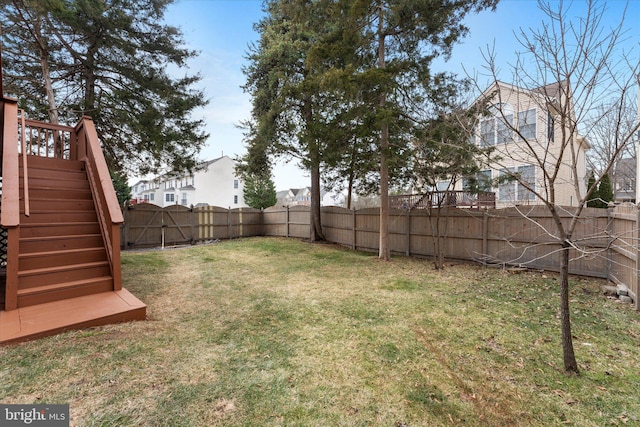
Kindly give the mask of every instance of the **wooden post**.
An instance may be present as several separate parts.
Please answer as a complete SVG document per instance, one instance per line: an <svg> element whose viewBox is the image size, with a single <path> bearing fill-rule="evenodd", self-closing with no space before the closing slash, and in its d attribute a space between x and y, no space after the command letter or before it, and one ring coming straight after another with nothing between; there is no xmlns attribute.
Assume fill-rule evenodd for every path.
<svg viewBox="0 0 640 427"><path fill-rule="evenodd" d="M123 211L123 216L124 220L122 225L123 233L123 241L121 246L123 249L127 249L127 245L129 240L129 225L130 219L129 211L130 207L128 204L125 209Z"/></svg>
<svg viewBox="0 0 640 427"><path fill-rule="evenodd" d="M19 226L7 227L7 259L6 276L5 299L5 311L9 311L17 309L18 274L19 250Z"/></svg>
<svg viewBox="0 0 640 427"><path fill-rule="evenodd" d="M411 236L410 232L411 226L411 221L410 210L408 207L406 210L406 256L410 256L411 252Z"/></svg>
<svg viewBox="0 0 640 427"><path fill-rule="evenodd" d="M243 215L242 211L243 207L239 208L238 226L239 230L239 237L243 237Z"/></svg>
<svg viewBox="0 0 640 427"><path fill-rule="evenodd" d="M289 237L289 206L286 206L286 237Z"/></svg>
<svg viewBox="0 0 640 427"><path fill-rule="evenodd" d="M228 238L230 239L232 238L231 217L231 209L230 206L227 212L227 220L228 234Z"/></svg>
<svg viewBox="0 0 640 427"><path fill-rule="evenodd" d="M612 281L612 274L611 269L612 265L611 261L612 257L612 253L611 244L609 244L607 248L607 254L606 277L607 281ZM606 226L608 236L613 236L613 221L615 216L615 212L611 209L607 209L607 228ZM637 267L637 260L636 265Z"/></svg>
<svg viewBox="0 0 640 427"><path fill-rule="evenodd" d="M486 208L483 213L483 218L482 239L482 250L483 254L482 255L486 257L488 254L488 211Z"/></svg>
<svg viewBox="0 0 640 427"><path fill-rule="evenodd" d="M356 211L354 207L352 210L352 249L356 251L357 245L357 237L356 222L357 224L356 217Z"/></svg>
<svg viewBox="0 0 640 427"><path fill-rule="evenodd" d="M637 300L640 299L640 246L638 242L640 238L640 229L637 228L640 227L640 209L636 208L636 223L634 231L634 240L635 246L636 260L635 283L634 295L633 296L634 300L633 303L636 309L636 310L640 311L640 301Z"/></svg>
<svg viewBox="0 0 640 427"><path fill-rule="evenodd" d="M193 204L191 204L190 209L190 223L191 241L191 245L195 244L196 240L195 232L196 226L195 226L197 219L197 214L194 210L194 208Z"/></svg>

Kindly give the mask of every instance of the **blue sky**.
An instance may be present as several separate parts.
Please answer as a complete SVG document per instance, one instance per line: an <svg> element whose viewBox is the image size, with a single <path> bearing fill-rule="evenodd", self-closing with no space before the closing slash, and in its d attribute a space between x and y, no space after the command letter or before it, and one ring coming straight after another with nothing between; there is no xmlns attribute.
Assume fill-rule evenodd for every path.
<svg viewBox="0 0 640 427"><path fill-rule="evenodd" d="M188 73L201 73L203 78L200 84L211 103L204 109L196 112L196 117L205 119L207 131L210 135L207 145L201 154L202 160L216 158L223 154L232 156L244 154L245 150L242 140L242 131L236 127L239 122L248 118L250 113L250 100L240 87L245 82L242 69L249 44L258 39L258 34L253 31L253 24L262 17L262 0L178 0L166 10L166 22L181 29L188 47L200 52L199 56L190 61ZM438 62L439 69L463 74L463 68L471 73L480 72L479 80L482 85L482 68L485 63L480 50L494 45L498 62L504 65L500 80L509 81L508 64L515 60L515 52L522 49L514 39L514 32L540 27L543 17L537 6L537 2L532 0L501 0L495 13L487 11L468 16L465 21L470 30L469 35L455 47L451 58L448 63ZM293 163L285 164L281 162L274 169L274 179L277 190L309 186L309 176ZM640 39L640 28L637 24L637 19L640 15L640 1L632 0L628 5L626 16L627 32L627 46L634 46L637 58ZM612 26L617 25L627 2L620 0L608 1L604 20ZM573 15L577 15L586 9L586 1L575 0L571 3Z"/></svg>

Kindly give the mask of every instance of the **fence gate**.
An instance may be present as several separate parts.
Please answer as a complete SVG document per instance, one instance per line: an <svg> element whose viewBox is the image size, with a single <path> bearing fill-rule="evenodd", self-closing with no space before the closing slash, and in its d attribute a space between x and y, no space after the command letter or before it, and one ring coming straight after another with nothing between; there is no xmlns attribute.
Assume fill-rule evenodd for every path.
<svg viewBox="0 0 640 427"><path fill-rule="evenodd" d="M126 225L123 229L122 243L125 249L132 247L160 247L166 243L171 245L190 244L193 239L193 214L190 208L179 205L175 205L163 208L152 204L131 205L124 213Z"/></svg>

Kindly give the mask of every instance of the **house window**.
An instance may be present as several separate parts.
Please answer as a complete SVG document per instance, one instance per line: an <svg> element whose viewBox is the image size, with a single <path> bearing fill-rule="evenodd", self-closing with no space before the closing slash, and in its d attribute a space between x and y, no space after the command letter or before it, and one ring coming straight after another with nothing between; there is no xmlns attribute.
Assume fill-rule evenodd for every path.
<svg viewBox="0 0 640 427"><path fill-rule="evenodd" d="M553 115L550 110L547 113L547 136L549 143L553 143L555 138L555 120Z"/></svg>
<svg viewBox="0 0 640 427"><path fill-rule="evenodd" d="M518 129L522 137L526 139L534 139L536 136L536 109L531 109L518 113Z"/></svg>
<svg viewBox="0 0 640 427"><path fill-rule="evenodd" d="M512 107L507 104L497 104L490 107L493 117L480 122L480 143L484 146L490 146L498 144L506 144L513 141L513 136L514 116Z"/></svg>
<svg viewBox="0 0 640 427"><path fill-rule="evenodd" d="M510 201L530 201L535 199L534 190L535 192L535 166L530 165L528 166L521 166L517 168L509 168L505 171L500 172L501 181L499 185L499 201L505 202ZM519 179L515 179L516 175Z"/></svg>
<svg viewBox="0 0 640 427"><path fill-rule="evenodd" d="M513 114L508 114L504 116L504 120L496 118L497 123L497 127L496 144L505 144L513 141L512 140Z"/></svg>
<svg viewBox="0 0 640 427"><path fill-rule="evenodd" d="M166 195L165 193L165 202L171 202L171 203L175 202L175 194L171 193L167 193Z"/></svg>
<svg viewBox="0 0 640 427"><path fill-rule="evenodd" d="M154 193L150 193L152 194L149 194L149 199L150 201L154 201Z"/></svg>
<svg viewBox="0 0 640 427"><path fill-rule="evenodd" d="M501 202L511 201L515 200L515 182L513 179L515 172L515 168L509 168L508 170L500 172L500 182L498 188L499 195L498 197Z"/></svg>
<svg viewBox="0 0 640 427"><path fill-rule="evenodd" d="M182 193L182 195L181 204L185 206L187 205L187 193Z"/></svg>
<svg viewBox="0 0 640 427"><path fill-rule="evenodd" d="M517 195L517 199L523 201L527 200L528 201L534 200L535 196L531 190L536 190L535 189L535 166L531 165L527 166L522 166L518 167L518 173L520 177L520 181L517 188L518 193Z"/></svg>
<svg viewBox="0 0 640 427"><path fill-rule="evenodd" d="M450 185L450 181L439 181L436 185L437 191L446 191L448 190Z"/></svg>
<svg viewBox="0 0 640 427"><path fill-rule="evenodd" d="M237 179L234 179L234 184L233 182L234 188L234 189L238 189L238 187L239 183Z"/></svg>
<svg viewBox="0 0 640 427"><path fill-rule="evenodd" d="M474 178L472 179L467 178L463 179L463 190L468 191L474 191L487 192L491 191L492 187L491 182L491 170L483 170L476 174Z"/></svg>
<svg viewBox="0 0 640 427"><path fill-rule="evenodd" d="M480 127L480 138L482 146L487 146L494 145L494 129L495 119L486 120L481 122Z"/></svg>
<svg viewBox="0 0 640 427"><path fill-rule="evenodd" d="M238 196L236 195L234 195L234 204L238 204Z"/></svg>
<svg viewBox="0 0 640 427"><path fill-rule="evenodd" d="M149 201L149 195L147 194L146 193L143 197L144 201Z"/></svg>

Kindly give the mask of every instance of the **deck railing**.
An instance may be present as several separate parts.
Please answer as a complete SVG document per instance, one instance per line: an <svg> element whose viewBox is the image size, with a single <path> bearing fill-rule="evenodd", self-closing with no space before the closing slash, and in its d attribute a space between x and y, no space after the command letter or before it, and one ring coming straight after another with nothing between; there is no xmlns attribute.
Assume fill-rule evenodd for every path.
<svg viewBox="0 0 640 427"><path fill-rule="evenodd" d="M75 132L78 136L78 145L77 155L80 160L85 160L85 165L102 233L110 263L112 275L114 280L114 290L121 290L120 241L120 226L124 221L123 215L118 202L110 175L93 121L90 117L84 116L75 127Z"/></svg>
<svg viewBox="0 0 640 427"><path fill-rule="evenodd" d="M435 191L422 194L414 194L390 196L390 208L405 210L418 209L424 209L444 207L472 208L473 209L485 208L492 209L496 207L496 200L495 193L491 192L473 193L465 191Z"/></svg>
<svg viewBox="0 0 640 427"><path fill-rule="evenodd" d="M77 136L74 127L26 119L23 114L20 123L21 147L22 145L21 153L42 157L77 160Z"/></svg>

